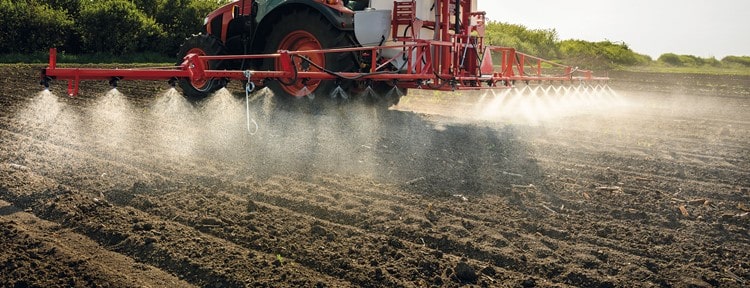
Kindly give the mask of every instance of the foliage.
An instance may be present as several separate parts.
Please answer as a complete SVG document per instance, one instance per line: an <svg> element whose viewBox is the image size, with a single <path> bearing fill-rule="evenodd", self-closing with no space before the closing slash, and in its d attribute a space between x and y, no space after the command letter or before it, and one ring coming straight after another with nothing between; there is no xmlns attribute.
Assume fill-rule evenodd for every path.
<svg viewBox="0 0 750 288"><path fill-rule="evenodd" d="M64 44L68 36L72 31L74 23L64 10L58 10L46 4L39 4L32 1L20 1L0 0L0 27L4 27L0 31L0 53L23 53L48 49L49 47L60 46Z"/></svg>
<svg viewBox="0 0 750 288"><path fill-rule="evenodd" d="M57 47L62 51L73 53L105 53L116 55L138 52L155 52L172 56L187 36L201 31L204 17L210 12L229 1L225 0L48 0L24 0L20 1L0 0L0 24L3 28L0 32L0 54L17 53L27 53L45 51L51 47Z"/></svg>
<svg viewBox="0 0 750 288"><path fill-rule="evenodd" d="M559 60L567 64L583 66L590 68L610 68L623 65L640 65L652 61L649 56L636 53L629 48L626 43L617 43L609 41L593 42L578 40L571 40L559 41L556 30L552 29L529 29L522 25L504 23L500 22L488 22L486 32L486 42L491 45L513 47L522 52L548 59Z"/></svg>
<svg viewBox="0 0 750 288"><path fill-rule="evenodd" d="M174 55L185 39L191 35L200 32L202 29L204 17L217 8L218 5L228 1L212 1L180 0L142 0L140 1L158 2L153 14L157 23L161 26L165 34L161 42L162 44L158 52L166 54Z"/></svg>
<svg viewBox="0 0 750 288"><path fill-rule="evenodd" d="M647 64L652 60L649 56L636 53L629 48L626 43L617 43L609 41L591 42L580 40L566 40L559 43L560 54L563 61L571 65L582 65L593 68L611 68L619 66L627 66Z"/></svg>
<svg viewBox="0 0 750 288"><path fill-rule="evenodd" d="M682 66L682 67L667 65L662 65L658 64L658 61L653 61L655 62L648 65L634 66L628 66L618 67L617 70L636 72L663 73L676 74L693 74L716 75L735 75L750 76L750 71L747 67L739 66L734 67L732 66L722 65L718 67L711 66L691 67Z"/></svg>
<svg viewBox="0 0 750 288"><path fill-rule="evenodd" d="M553 59L558 58L558 50L556 44L558 40L557 32L553 29L529 29L522 25L491 21L487 24L486 31L487 36L486 40L488 44L497 46L514 47L519 51L544 58Z"/></svg>
<svg viewBox="0 0 750 288"><path fill-rule="evenodd" d="M720 62L726 65L731 66L737 65L736 66L750 67L750 56L725 56Z"/></svg>
<svg viewBox="0 0 750 288"><path fill-rule="evenodd" d="M581 40L567 40L559 41L555 29L529 29L522 25L511 24L499 22L489 22L486 29L485 42L490 45L513 47L519 51L569 65L599 70L604 69L616 69L674 71L681 69L687 71L715 71L723 70L729 73L736 73L740 70L750 67L750 56L728 56L719 61L714 57L704 58L691 55L680 55L672 53L663 54L655 62L650 56L636 53L625 42L615 42L607 40L596 42Z"/></svg>
<svg viewBox="0 0 750 288"><path fill-rule="evenodd" d="M702 66L720 67L724 65L723 61L719 61L714 57L706 58L702 58L697 56L691 55L680 55L672 53L665 53L660 56L657 60L658 64L676 67L704 67Z"/></svg>
<svg viewBox="0 0 750 288"><path fill-rule="evenodd" d="M683 66L683 64L681 60L679 55L672 53L665 53L660 56L657 60L657 61L674 66Z"/></svg>
<svg viewBox="0 0 750 288"><path fill-rule="evenodd" d="M164 33L154 20L143 13L130 1L126 0L104 0L106 1L82 2L78 23L83 43L86 48L84 52L105 52L115 54L146 51L154 48Z"/></svg>
<svg viewBox="0 0 750 288"><path fill-rule="evenodd" d="M58 10L64 11L70 16L75 18L79 15L80 3L86 0L47 0L43 2L46 3L51 7Z"/></svg>
<svg viewBox="0 0 750 288"><path fill-rule="evenodd" d="M191 35L200 32L202 29L204 17L219 6L230 1L186 0L132 0L137 8L145 14L153 17L156 23L164 33L159 42L160 44L154 51L166 54L174 54L185 39Z"/></svg>

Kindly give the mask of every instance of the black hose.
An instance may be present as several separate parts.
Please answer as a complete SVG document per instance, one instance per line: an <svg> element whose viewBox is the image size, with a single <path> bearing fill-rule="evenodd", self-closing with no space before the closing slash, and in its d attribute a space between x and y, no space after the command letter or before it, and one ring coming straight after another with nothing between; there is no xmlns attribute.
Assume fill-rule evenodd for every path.
<svg viewBox="0 0 750 288"><path fill-rule="evenodd" d="M297 55L292 56L298 57L304 61L324 72L330 75L336 76L336 77L348 80L357 80L369 76L373 75L390 74L396 74L396 71L380 71L368 73L362 73L354 77L347 77L337 72L332 71L323 67L303 56ZM295 76L295 82L296 80L296 74Z"/></svg>

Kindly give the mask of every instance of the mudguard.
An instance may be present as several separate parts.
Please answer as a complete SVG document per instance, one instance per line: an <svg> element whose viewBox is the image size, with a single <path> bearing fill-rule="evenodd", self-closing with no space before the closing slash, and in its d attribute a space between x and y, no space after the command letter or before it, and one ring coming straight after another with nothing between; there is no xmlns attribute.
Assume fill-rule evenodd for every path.
<svg viewBox="0 0 750 288"><path fill-rule="evenodd" d="M354 16L354 12L346 7L339 1L339 4L330 5L324 4L323 1L305 0L256 0L257 6L258 8L256 18L256 22L259 23L259 27L264 27L264 22L273 19L266 19L268 15L272 15L283 11L283 9L302 6L306 6L319 12L338 29L346 31L353 31Z"/></svg>

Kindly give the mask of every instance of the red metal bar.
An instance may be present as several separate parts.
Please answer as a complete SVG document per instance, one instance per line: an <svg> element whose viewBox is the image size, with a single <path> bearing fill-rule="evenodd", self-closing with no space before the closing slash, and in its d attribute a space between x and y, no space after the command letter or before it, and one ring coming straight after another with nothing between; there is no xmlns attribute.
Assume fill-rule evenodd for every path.
<svg viewBox="0 0 750 288"><path fill-rule="evenodd" d="M53 69L56 67L57 61L57 50L56 48L52 48L50 49L49 62L49 67Z"/></svg>
<svg viewBox="0 0 750 288"><path fill-rule="evenodd" d="M449 1L445 0L440 0L435 3L440 5L440 20L438 21L439 25L438 28L441 34L440 40L447 42L452 43L452 40L450 36L450 12ZM448 74L450 70L451 66L451 62L450 47L443 47L440 51L441 55L440 56L442 60L438 62L440 69L440 74Z"/></svg>
<svg viewBox="0 0 750 288"><path fill-rule="evenodd" d="M458 50L476 44L466 43L459 44L449 41L442 41L415 39L414 42L393 46L345 48L310 51L304 53L334 53L367 51L375 55L382 49L401 48L405 51L390 59L384 59L383 63L370 69L371 73L345 72L333 71L337 73L294 71L293 57L300 57L304 52L290 51L280 51L274 54L246 55L201 56L193 54L187 56L181 65L164 69L147 68L129 69L65 68L58 67L56 49L50 49L49 66L42 71L42 82L52 79L69 81L68 93L75 96L79 91L80 80L109 80L115 78L119 80L171 80L175 78L200 79L222 78L242 80L247 80L243 70L209 70L203 65L209 60L265 59L276 58L281 71L253 71L250 81L263 81L267 79L332 80L346 78L356 78L360 81L394 81L404 88L421 88L438 90L503 88L495 83L504 83L506 88L512 86L513 81L607 81L608 77L594 77L590 70L582 70L518 52L513 48L487 46L485 53L500 53L499 69L495 67L490 75L480 73L479 69L458 67L452 54L448 53L433 55L436 51L440 53L452 50L459 56ZM386 64L406 55L408 63L406 70L393 72L386 69ZM536 60L535 75L531 76L524 73L527 59ZM551 67L565 72L545 76L543 66ZM436 55L441 58L436 65L432 65Z"/></svg>
<svg viewBox="0 0 750 288"><path fill-rule="evenodd" d="M371 60L370 58L371 63L370 66L371 66L370 73L376 72L377 70L377 54L375 50L374 50L370 52L371 56Z"/></svg>
<svg viewBox="0 0 750 288"><path fill-rule="evenodd" d="M537 67L536 76L541 76L542 68L542 62L539 58L537 61Z"/></svg>

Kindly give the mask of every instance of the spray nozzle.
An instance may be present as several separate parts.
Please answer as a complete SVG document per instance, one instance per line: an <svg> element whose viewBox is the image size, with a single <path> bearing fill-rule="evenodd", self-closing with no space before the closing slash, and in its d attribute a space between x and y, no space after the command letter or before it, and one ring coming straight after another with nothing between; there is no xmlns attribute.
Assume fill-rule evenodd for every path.
<svg viewBox="0 0 750 288"><path fill-rule="evenodd" d="M175 88L177 84L178 79L175 77L168 79L168 85L169 83L170 87Z"/></svg>
<svg viewBox="0 0 750 288"><path fill-rule="evenodd" d="M44 88L45 89L49 89L50 87L50 83L52 79L52 78L48 76L43 76L40 82L40 83Z"/></svg>
<svg viewBox="0 0 750 288"><path fill-rule="evenodd" d="M118 77L112 77L109 81L109 85L113 88L117 88L118 84L118 81L122 78Z"/></svg>

